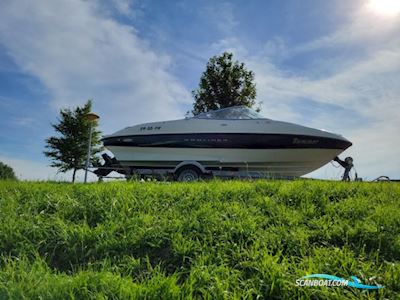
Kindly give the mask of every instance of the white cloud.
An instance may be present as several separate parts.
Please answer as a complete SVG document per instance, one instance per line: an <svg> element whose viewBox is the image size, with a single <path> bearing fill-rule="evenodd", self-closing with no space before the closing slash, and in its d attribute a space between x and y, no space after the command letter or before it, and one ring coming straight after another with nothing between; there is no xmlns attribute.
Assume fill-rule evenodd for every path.
<svg viewBox="0 0 400 300"><path fill-rule="evenodd" d="M365 3L356 10L351 13L349 17L349 23L339 24L338 29L332 32L332 33L298 46L291 50L292 53L306 52L320 49L333 48L340 49L340 47L356 46L359 49L370 50L382 48L382 43L386 44L390 44L392 39L394 38L398 40L398 35L400 24L400 19L397 15L389 16L378 15L368 7L367 3Z"/></svg>
<svg viewBox="0 0 400 300"><path fill-rule="evenodd" d="M257 84L259 97L273 107L281 103L295 104L295 102L302 98L311 99L321 103L342 106L343 108L350 109L362 114L366 117L372 117L377 120L383 120L387 121L388 117L393 117L393 110L400 88L395 79L400 72L400 53L393 50L382 50L372 55L367 59L360 61L338 71L329 77L313 79L303 76L296 76L291 74L287 74L279 70L274 66L268 63L260 64L261 59L257 57L249 58L249 65L256 73ZM270 106L265 106L267 112Z"/></svg>
<svg viewBox="0 0 400 300"><path fill-rule="evenodd" d="M56 108L81 104L88 99L94 98L94 108L102 117L103 128L107 134L124 126L147 121L182 117L185 111L181 105L192 102L190 94L169 72L169 57L153 51L146 43L138 37L134 28L116 22L103 13L104 7L98 7L95 1L63 0L58 1L46 0L35 2L25 0L17 1L7 1L0 3L0 41L6 48L17 64L26 72L38 78L48 90L53 98L52 105ZM128 13L131 8L127 1L117 0L117 9Z"/></svg>
<svg viewBox="0 0 400 300"><path fill-rule="evenodd" d="M215 26L221 33L226 34L231 34L238 25L238 23L236 20L233 7L231 3L223 1L217 1L212 3L212 5L207 5L202 8L199 12L200 16L202 16L206 19L208 23L215 24Z"/></svg>
<svg viewBox="0 0 400 300"><path fill-rule="evenodd" d="M119 13L126 16L132 16L134 15L134 11L132 7L132 2L128 0L112 0L112 2Z"/></svg>

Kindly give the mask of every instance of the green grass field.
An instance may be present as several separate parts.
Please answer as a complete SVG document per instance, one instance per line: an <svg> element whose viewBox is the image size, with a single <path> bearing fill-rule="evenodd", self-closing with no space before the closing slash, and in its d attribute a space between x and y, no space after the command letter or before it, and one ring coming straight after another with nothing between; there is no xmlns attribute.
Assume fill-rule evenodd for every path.
<svg viewBox="0 0 400 300"><path fill-rule="evenodd" d="M84 185L80 184L13 182L0 182L0 299L187 299L400 299L400 185L393 183L349 183L300 180L296 181L215 182L182 184L146 183L109 183ZM296 287L296 279L312 273L327 273L348 279L352 275L358 277L363 283L385 285L383 289L371 291L345 287Z"/></svg>

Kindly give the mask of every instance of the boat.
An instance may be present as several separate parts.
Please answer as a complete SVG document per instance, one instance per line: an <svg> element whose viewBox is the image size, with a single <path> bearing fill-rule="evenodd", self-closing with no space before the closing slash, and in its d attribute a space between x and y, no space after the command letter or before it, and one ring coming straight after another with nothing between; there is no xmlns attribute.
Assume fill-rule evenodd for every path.
<svg viewBox="0 0 400 300"><path fill-rule="evenodd" d="M298 177L314 171L329 162L353 144L341 135L296 124L268 119L248 107L242 106L235 106L206 112L192 117L176 120L146 123L125 128L101 139L105 147L113 153L120 166L134 170L154 169L161 170L173 170L176 174L179 168L185 167L198 175L203 173L224 174L245 174L252 177L266 177L281 178Z"/></svg>

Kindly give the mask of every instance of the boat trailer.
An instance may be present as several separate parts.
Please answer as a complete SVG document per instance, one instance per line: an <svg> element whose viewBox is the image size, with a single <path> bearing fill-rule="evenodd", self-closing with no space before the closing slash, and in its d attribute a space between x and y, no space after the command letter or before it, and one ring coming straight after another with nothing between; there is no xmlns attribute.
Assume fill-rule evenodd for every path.
<svg viewBox="0 0 400 300"><path fill-rule="evenodd" d="M208 170L199 163L195 161L186 161L182 162L173 168L135 168L128 166L124 166L114 157L112 158L107 154L103 152L102 157L105 162L92 172L97 175L100 182L105 178L113 178L120 179L125 178L129 180L132 179L143 179L148 178L167 179L181 181L190 181L202 178L211 178L214 176L225 178L239 178L243 179L256 178L266 178L265 174L248 174L252 172L246 172L234 170L225 170L222 168L218 169ZM344 168L344 172L342 176L342 181L351 181L350 174L350 170L355 169L352 157L347 157L343 160L336 156L333 161L337 162L340 166ZM400 179L391 179L386 176L380 176L371 182L379 182L383 181L392 182L400 182ZM107 176L112 172L117 172L125 177L111 177ZM362 181L355 170L355 175L354 181ZM295 179L292 177L288 178L274 178L277 179Z"/></svg>
<svg viewBox="0 0 400 300"><path fill-rule="evenodd" d="M114 157L113 159L105 153L101 155L104 160L104 164L99 166L96 170L91 172L98 176L100 182L104 178L117 178L122 179L122 177L108 177L109 174L114 171L125 176L126 179L137 179L154 178L163 180L190 181L194 181L202 178L205 179L216 177L228 179L236 178L241 179L271 178L278 179L295 179L291 176L272 177L267 173L258 171L244 170L240 170L236 168L228 167L217 167L207 168L197 161L183 161L175 166L167 167L156 167L152 168L146 167L137 167L121 165L119 161Z"/></svg>

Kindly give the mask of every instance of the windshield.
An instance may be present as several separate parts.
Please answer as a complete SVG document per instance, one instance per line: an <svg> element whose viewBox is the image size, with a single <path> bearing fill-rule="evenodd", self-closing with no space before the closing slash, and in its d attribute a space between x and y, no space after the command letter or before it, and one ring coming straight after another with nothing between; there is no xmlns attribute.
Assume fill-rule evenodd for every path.
<svg viewBox="0 0 400 300"><path fill-rule="evenodd" d="M260 114L253 110L247 107L243 106L236 106L234 107L230 107L217 110L209 111L198 115L193 118L204 119L241 119L264 119L264 117Z"/></svg>

